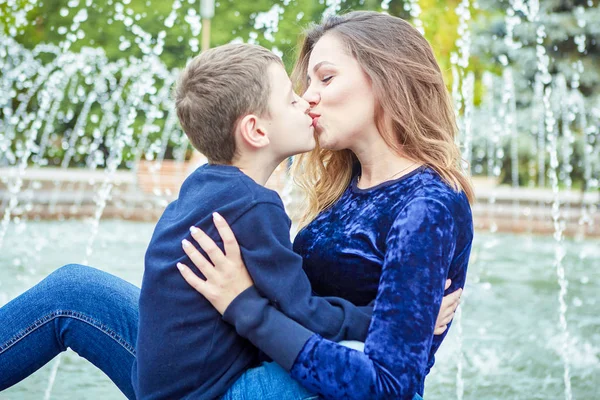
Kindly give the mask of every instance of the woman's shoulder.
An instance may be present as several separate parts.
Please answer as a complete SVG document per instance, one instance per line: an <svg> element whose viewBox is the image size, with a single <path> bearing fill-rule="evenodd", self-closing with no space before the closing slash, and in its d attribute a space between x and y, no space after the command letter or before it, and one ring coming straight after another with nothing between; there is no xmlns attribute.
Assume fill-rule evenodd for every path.
<svg viewBox="0 0 600 400"><path fill-rule="evenodd" d="M466 195L463 191L455 189L438 174L435 170L430 167L424 167L420 173L416 175L409 195L406 199L407 204L414 202L423 202L423 201L440 203L448 209L452 214L468 212L470 216L470 207L468 199Z"/></svg>
<svg viewBox="0 0 600 400"><path fill-rule="evenodd" d="M405 198L397 218L405 218L412 217L413 221L427 221L432 222L443 228L452 229L455 233L461 249L472 241L473 233L472 211L466 194L462 191L455 189L449 184L432 168L426 168L415 177L413 186Z"/></svg>

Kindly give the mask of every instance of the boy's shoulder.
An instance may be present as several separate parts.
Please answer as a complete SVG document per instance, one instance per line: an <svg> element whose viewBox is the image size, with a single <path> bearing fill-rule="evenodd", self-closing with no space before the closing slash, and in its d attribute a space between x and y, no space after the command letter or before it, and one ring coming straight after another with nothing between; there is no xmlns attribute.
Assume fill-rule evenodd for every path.
<svg viewBox="0 0 600 400"><path fill-rule="evenodd" d="M282 200L276 192L258 184L238 169L232 166L214 165L205 165L198 168L188 176L181 187L178 198L167 206L155 227L153 235L146 255L171 255L170 262L181 256L182 252L179 245L173 245L174 241L178 242L189 234L189 226L198 226L208 234L215 233L212 214L217 211L233 227L238 222L245 224L258 224L267 219L276 219L282 222L289 222ZM251 233L257 227L251 226L247 231Z"/></svg>
<svg viewBox="0 0 600 400"><path fill-rule="evenodd" d="M283 203L278 193L257 183L235 166L212 164L203 164L188 176L182 185L177 202L189 205L201 203L217 206L232 202L238 204L244 203L248 206L263 203L269 203L284 209Z"/></svg>
<svg viewBox="0 0 600 400"><path fill-rule="evenodd" d="M259 184L235 166L223 165L216 165L204 164L199 172L202 173L212 174L218 176L225 176L237 179L237 184L232 182L240 192L247 196L251 196L258 202L272 202L278 205L283 205L281 198L277 192Z"/></svg>

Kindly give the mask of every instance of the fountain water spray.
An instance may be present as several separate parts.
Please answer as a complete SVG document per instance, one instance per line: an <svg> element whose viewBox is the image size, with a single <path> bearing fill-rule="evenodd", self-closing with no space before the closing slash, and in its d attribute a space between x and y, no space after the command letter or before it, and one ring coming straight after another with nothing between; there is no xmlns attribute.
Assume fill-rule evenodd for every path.
<svg viewBox="0 0 600 400"><path fill-rule="evenodd" d="M547 149L550 157L550 167L548 174L553 193L552 216L555 231L554 236L556 243L554 266L557 272L558 282L560 288L558 297L559 303L559 326L561 333L561 339L562 347L561 356L563 363L563 378L565 389L565 400L572 400L572 394L570 374L569 349L568 351L569 336L566 318L567 307L566 303L567 287L568 283L563 262L566 253L563 239L564 224L561 217L559 181L557 172L559 167L558 152L558 129L551 104L552 88L552 76L549 72L550 59L544 46L544 40L546 36L545 26L540 23L536 31L536 51L538 63L538 71L541 81L545 86L543 96L545 132L548 145ZM528 7L522 4L522 9L527 11L526 15L531 22L539 22L539 4L537 0L530 2Z"/></svg>
<svg viewBox="0 0 600 400"><path fill-rule="evenodd" d="M510 139L511 176L512 188L516 190L519 188L519 161L518 152L519 146L517 122L516 96L513 73L512 67L508 66L503 70L503 77L504 89L502 97L502 113L501 117L504 127L504 136ZM519 202L516 197L513 201L513 218L516 223L519 216Z"/></svg>
<svg viewBox="0 0 600 400"><path fill-rule="evenodd" d="M470 0L461 0L455 11L459 18L458 33L458 37L456 41L457 51L452 53L451 57L453 81L452 88L452 94L460 134L458 139L464 135L463 150L464 169L469 171L472 154L472 138L471 119L473 102L474 84L474 78L472 74L465 76L469 63L471 43L471 35L469 27L469 22L471 19ZM457 379L456 392L458 400L462 400L464 393L463 362L462 347L462 328L460 319L454 321L456 328L459 333L457 337L459 353L457 360ZM463 112L461 116L461 109Z"/></svg>
<svg viewBox="0 0 600 400"><path fill-rule="evenodd" d="M482 79L482 83L485 89L483 105L485 109L485 114L491 116L491 123L493 134L486 136L486 144L487 172L488 178L496 182L499 180L501 169L503 153L500 140L501 132L498 114L500 107L497 108L495 98L496 98L494 81L494 76L489 72L484 72ZM496 185L495 184L488 198L488 208L489 230L493 233L497 231L497 225L494 217L497 211L496 201L497 193Z"/></svg>

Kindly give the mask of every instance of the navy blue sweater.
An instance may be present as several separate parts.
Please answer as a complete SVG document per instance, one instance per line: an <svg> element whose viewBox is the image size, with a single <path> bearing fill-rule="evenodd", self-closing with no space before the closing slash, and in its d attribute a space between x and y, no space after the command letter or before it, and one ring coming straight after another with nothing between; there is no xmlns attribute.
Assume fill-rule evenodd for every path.
<svg viewBox="0 0 600 400"><path fill-rule="evenodd" d="M302 258L293 251L289 231L291 223L277 193L259 185L234 166L206 165L199 168L188 177L182 186L178 199L168 206L157 224L145 257L145 268L139 305L140 313L136 360L131 374L137 397L141 399L212 399L222 395L243 372L257 363L258 349L237 334L233 326L227 323L208 301L185 282L176 267L176 262L182 262L200 274L182 250L181 240L186 238L195 244L188 231L191 225L201 227L222 249L222 243L212 221L212 213L217 211L228 221L239 242L243 259L255 283L254 289L261 299L269 299L273 308L285 312L293 323L297 323L334 341L345 339L365 340L373 307L357 307L343 299L314 297L307 277L302 267ZM291 365L305 340L299 339L298 345L284 362ZM245 318L244 310L236 313L240 320ZM293 334L293 329L286 328L287 319L281 328Z"/></svg>
<svg viewBox="0 0 600 400"><path fill-rule="evenodd" d="M270 305L255 288L250 288L237 297L227 309L223 318L236 326L237 331L291 372L292 376L310 390L329 399L412 399L415 393L423 394L425 377L434 363L434 355L445 335L434 336L435 321L443 298L446 277L453 280L447 294L464 286L473 235L471 210L465 194L455 192L431 169L422 167L407 175L366 190L358 189L356 176L339 200L302 230L296 238L293 249L304 258L304 266L315 291L321 296L339 296L361 305L376 299L364 353L344 347L293 321Z"/></svg>

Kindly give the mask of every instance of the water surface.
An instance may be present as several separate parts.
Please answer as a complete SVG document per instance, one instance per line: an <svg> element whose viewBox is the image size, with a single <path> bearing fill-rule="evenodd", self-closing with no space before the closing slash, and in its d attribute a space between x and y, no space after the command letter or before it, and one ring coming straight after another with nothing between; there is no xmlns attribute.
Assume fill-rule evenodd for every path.
<svg viewBox="0 0 600 400"><path fill-rule="evenodd" d="M467 283L463 299L460 328L456 323L438 352L436 364L426 381L425 399L457 399L457 388L464 387L464 399L564 399L562 348L564 343L560 338L558 303L559 288L554 264L556 244L551 237L478 233L475 239ZM600 371L600 239L579 241L568 240L564 244L567 254L563 262L568 280L567 315L569 338L567 343L574 399L596 399L599 393ZM63 264L83 262L91 226L83 221L54 221L11 225L0 253L0 304L4 304ZM119 276L137 285L141 282L144 253L155 224L117 221L102 221L88 264ZM71 351L63 356L50 399L125 399L105 375ZM29 378L0 394L2 400L40 400L45 396L52 367L50 363ZM458 374L460 364L462 373Z"/></svg>

